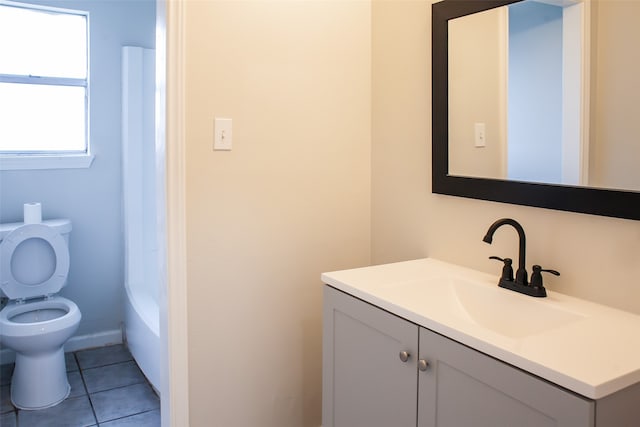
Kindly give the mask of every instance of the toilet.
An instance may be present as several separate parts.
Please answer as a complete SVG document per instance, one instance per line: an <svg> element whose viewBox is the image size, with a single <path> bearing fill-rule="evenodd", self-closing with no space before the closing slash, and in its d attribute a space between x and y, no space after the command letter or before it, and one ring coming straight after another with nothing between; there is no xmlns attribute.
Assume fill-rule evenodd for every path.
<svg viewBox="0 0 640 427"><path fill-rule="evenodd" d="M0 224L0 292L10 300L0 312L0 346L14 350L16 355L14 371L11 384L11 401L17 408L29 410L44 409L60 403L69 395L70 388L65 367L64 344L77 330L82 315L74 302L56 295L67 282L70 261L68 246L68 237L72 227L69 219L41 220L40 203L26 204L24 222Z"/></svg>

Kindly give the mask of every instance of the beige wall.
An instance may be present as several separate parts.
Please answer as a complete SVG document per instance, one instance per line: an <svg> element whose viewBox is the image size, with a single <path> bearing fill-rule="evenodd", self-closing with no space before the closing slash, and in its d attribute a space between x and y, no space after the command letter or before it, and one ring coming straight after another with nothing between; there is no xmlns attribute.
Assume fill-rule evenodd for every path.
<svg viewBox="0 0 640 427"><path fill-rule="evenodd" d="M187 225L190 415L191 427L320 426L321 374L321 272L370 264L370 218L371 64L370 3L366 1L190 1L186 2ZM233 151L212 152L213 120L215 115L233 118Z"/></svg>
<svg viewBox="0 0 640 427"><path fill-rule="evenodd" d="M372 252L374 264L430 256L496 274L496 281L501 267L486 257L492 255L517 257L517 240L515 230L499 229L491 246L480 241L489 225L499 217L512 217L521 222L527 233L528 266L534 263L559 270L563 276L547 278L545 283L551 289L640 313L640 226L634 221L563 212L430 194L431 122L430 1L394 1L374 0L372 14L373 61L372 122Z"/></svg>
<svg viewBox="0 0 640 427"><path fill-rule="evenodd" d="M528 262L560 270L563 276L546 279L549 288L640 313L640 227L632 221L522 207L431 194L430 0L316 1L188 1L186 8L188 300L189 324L190 414L192 427L313 426L320 425L321 363L321 286L318 275L323 271L431 256L499 275L500 266L487 260L488 255L516 256L516 234L511 230L499 230L491 247L480 241L490 223L500 217L514 217L524 225L528 239ZM231 152L212 152L213 116L232 117L234 148Z"/></svg>

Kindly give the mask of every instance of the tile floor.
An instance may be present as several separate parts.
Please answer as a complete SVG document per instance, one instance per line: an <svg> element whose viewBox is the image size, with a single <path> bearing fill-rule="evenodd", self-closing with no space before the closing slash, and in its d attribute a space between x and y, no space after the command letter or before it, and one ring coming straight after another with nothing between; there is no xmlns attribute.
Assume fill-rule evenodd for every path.
<svg viewBox="0 0 640 427"><path fill-rule="evenodd" d="M13 364L0 365L0 427L82 427L86 426L117 427L131 426L140 427L160 427L160 401L124 345L115 345L66 354L67 371L71 390L69 397L57 406L43 410L29 411L16 409L10 402L10 384Z"/></svg>

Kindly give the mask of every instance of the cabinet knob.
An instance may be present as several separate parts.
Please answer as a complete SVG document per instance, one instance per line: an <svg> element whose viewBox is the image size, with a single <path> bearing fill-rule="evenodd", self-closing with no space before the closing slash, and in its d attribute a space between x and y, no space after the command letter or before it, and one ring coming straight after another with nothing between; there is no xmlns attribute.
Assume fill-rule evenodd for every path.
<svg viewBox="0 0 640 427"><path fill-rule="evenodd" d="M410 354L406 351L400 351L399 356L400 360L403 362L407 362L408 358L409 360Z"/></svg>
<svg viewBox="0 0 640 427"><path fill-rule="evenodd" d="M418 362L418 369L421 371L425 371L428 369L429 365L429 364L426 360L422 359L421 358Z"/></svg>

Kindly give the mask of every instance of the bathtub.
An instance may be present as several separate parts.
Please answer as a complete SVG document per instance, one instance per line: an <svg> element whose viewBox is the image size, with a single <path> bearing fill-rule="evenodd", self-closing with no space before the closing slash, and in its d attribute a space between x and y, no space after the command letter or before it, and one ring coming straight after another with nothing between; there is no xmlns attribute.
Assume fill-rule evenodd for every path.
<svg viewBox="0 0 640 427"><path fill-rule="evenodd" d="M140 287L133 284L126 284L125 311L125 337L129 350L144 374L157 392L160 393L160 356L159 313L158 303L149 295L136 289Z"/></svg>
<svg viewBox="0 0 640 427"><path fill-rule="evenodd" d="M163 242L163 233L157 210L160 189L158 175L156 170L155 125L154 113L155 107L155 53L153 49L125 46L122 50L122 152L125 276L124 285L124 338L132 355L148 380L159 393L161 389L161 345L159 329L159 308L158 299L162 270L159 255L163 251L158 242Z"/></svg>

